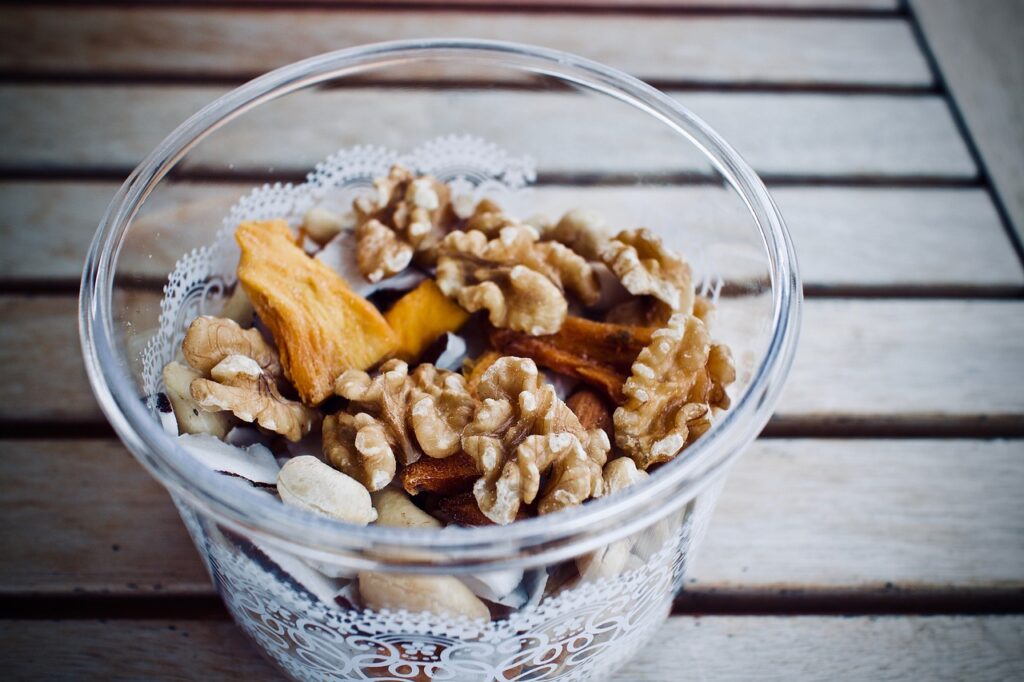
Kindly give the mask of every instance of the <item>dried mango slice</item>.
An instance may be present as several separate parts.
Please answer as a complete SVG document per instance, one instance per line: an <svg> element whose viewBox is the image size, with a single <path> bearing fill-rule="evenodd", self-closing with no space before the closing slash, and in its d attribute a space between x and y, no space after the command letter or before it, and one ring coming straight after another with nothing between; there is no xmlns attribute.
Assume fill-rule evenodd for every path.
<svg viewBox="0 0 1024 682"><path fill-rule="evenodd" d="M414 289L400 298L385 315L386 320L399 338L397 357L413 363L432 342L445 333L457 331L469 319L469 313L448 298L432 279L427 279Z"/></svg>
<svg viewBox="0 0 1024 682"><path fill-rule="evenodd" d="M235 237L242 251L238 269L239 280L261 320L270 330L277 345L285 375L293 383L304 403L315 406L333 394L334 380L346 369L368 369L396 349L398 340L394 332L373 305L355 293L337 273L296 246L293 235L285 220L243 221L236 230Z"/></svg>

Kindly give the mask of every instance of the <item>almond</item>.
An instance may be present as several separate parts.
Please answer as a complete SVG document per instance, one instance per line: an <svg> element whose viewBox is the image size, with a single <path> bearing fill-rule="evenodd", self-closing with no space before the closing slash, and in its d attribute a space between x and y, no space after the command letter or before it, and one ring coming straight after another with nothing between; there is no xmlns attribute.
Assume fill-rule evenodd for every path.
<svg viewBox="0 0 1024 682"><path fill-rule="evenodd" d="M601 395L591 389L585 388L575 392L567 399L566 404L579 420L583 428L588 431L595 429L610 430L612 421L612 414Z"/></svg>

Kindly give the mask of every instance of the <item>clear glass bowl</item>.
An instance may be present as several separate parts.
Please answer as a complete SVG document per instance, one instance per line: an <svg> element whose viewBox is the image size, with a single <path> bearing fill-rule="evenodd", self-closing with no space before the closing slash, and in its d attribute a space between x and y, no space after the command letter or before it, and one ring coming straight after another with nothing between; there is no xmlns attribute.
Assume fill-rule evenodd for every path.
<svg viewBox="0 0 1024 682"><path fill-rule="evenodd" d="M780 215L760 179L720 137L676 100L619 71L565 53L508 43L456 40L378 44L326 54L273 71L219 98L176 129L136 169L114 197L91 246L82 281L80 325L87 370L101 406L124 443L171 494L232 616L280 668L296 679L576 680L607 676L630 657L664 620L697 549L728 467L768 421L791 363L799 327L801 291L793 247ZM702 275L705 292L720 298L712 335L732 346L739 377L730 391L734 404L708 433L641 484L577 508L504 526L423 530L375 526L357 527L281 505L272 495L237 484L203 466L162 429L148 394L143 349L170 332L160 325L162 286L180 258L212 243L228 208L261 181L298 180L331 151L361 143L406 151L437 137L454 134L481 137L537 164L532 204L554 216L578 204L601 209L616 227L647 226L683 250ZM500 600L490 620L361 608L354 578L361 571L398 575L404 588L434 590L442 604L453 579ZM221 301L229 287L209 285L193 312Z"/></svg>

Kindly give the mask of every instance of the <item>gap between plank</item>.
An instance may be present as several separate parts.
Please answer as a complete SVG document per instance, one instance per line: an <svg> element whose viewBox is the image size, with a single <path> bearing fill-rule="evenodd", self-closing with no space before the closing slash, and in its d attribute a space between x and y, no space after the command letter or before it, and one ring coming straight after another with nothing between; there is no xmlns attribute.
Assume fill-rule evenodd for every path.
<svg viewBox="0 0 1024 682"><path fill-rule="evenodd" d="M675 616L823 616L912 615L1000 615L1024 613L1024 590L971 589L929 594L909 594L894 588L890 592L881 594L832 593L824 592L805 593L799 590L783 590L768 593L682 592L675 599L671 613ZM165 620L230 620L229 615L220 599L215 596L165 594L140 596L96 595L39 596L7 595L0 606L0 619L19 620L98 619Z"/></svg>
<svg viewBox="0 0 1024 682"><path fill-rule="evenodd" d="M104 1L40 0L36 2L19 2L13 4L32 7L117 8L133 8L244 9L248 11L267 11L315 9L322 10L367 10L418 11L444 13L473 12L485 14L564 14L630 16L754 17L771 18L891 19L906 16L905 9L899 6L892 8L816 7L766 7L738 2L732 7L701 5L699 1L673 7L656 4L644 4L642 0L635 4L613 5L598 2L592 3L497 4L480 1L464 2L405 2L401 1L375 2L368 0L210 0L110 0Z"/></svg>
<svg viewBox="0 0 1024 682"><path fill-rule="evenodd" d="M641 80L658 89L685 92L768 94L812 94L842 96L859 96L863 95L909 97L934 96L942 94L935 84L886 85L806 82L768 83L760 81L650 78ZM137 86L154 87L213 86L236 87L260 76L263 72L199 74L176 72L81 72L13 71L0 69L0 85L44 85ZM573 88L553 82L532 83L502 82L461 79L457 81L378 79L357 77L347 81L320 85L317 90L342 90L368 88L395 89L411 88L450 91L476 91L574 92Z"/></svg>

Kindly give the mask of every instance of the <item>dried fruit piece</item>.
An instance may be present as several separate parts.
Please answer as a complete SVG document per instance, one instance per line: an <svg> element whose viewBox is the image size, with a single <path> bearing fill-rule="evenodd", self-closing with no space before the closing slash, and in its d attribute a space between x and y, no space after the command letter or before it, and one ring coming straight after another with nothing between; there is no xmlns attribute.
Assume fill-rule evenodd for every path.
<svg viewBox="0 0 1024 682"><path fill-rule="evenodd" d="M649 294L662 301L674 310L688 313L692 310L694 294L690 268L680 257L664 247L660 239L652 232L644 227L639 229L622 231L600 249L600 258L619 278L625 288L635 295Z"/></svg>
<svg viewBox="0 0 1024 682"><path fill-rule="evenodd" d="M450 523L463 526L479 526L496 525L480 509L476 498L472 492L464 492L445 497L437 501L435 512ZM520 505L514 520L521 520L529 517L530 513L525 505Z"/></svg>
<svg viewBox="0 0 1024 682"><path fill-rule="evenodd" d="M612 415L603 398L593 390L587 389L582 389L575 392L566 400L566 404L579 420L581 425L585 430L600 429L606 432L610 431L612 424Z"/></svg>
<svg viewBox="0 0 1024 682"><path fill-rule="evenodd" d="M377 519L377 514L372 505L370 495L363 486L351 478L325 464L315 457L306 455L293 458L284 464L277 477L277 490L284 503L322 515L360 525L365 525Z"/></svg>
<svg viewBox="0 0 1024 682"><path fill-rule="evenodd" d="M190 389L192 382L203 377L199 371L177 362L172 361L164 367L162 375L167 396L177 422L178 432L182 434L209 434L223 440L230 429L232 419L229 413L209 411L198 404L192 396Z"/></svg>
<svg viewBox="0 0 1024 682"><path fill-rule="evenodd" d="M277 389L275 378L264 371L256 361L243 355L230 355L211 369L212 379L198 378L191 383L190 393L199 405L208 410L226 410L246 422L255 422L262 427L280 434L292 441L298 441L310 431L317 416L315 411L298 402L285 399Z"/></svg>
<svg viewBox="0 0 1024 682"><path fill-rule="evenodd" d="M335 378L347 369L367 369L394 350L397 345L395 334L374 306L353 292L338 274L322 263L309 257L293 243L291 231L284 220L243 222L234 235L242 250L238 271L239 279L264 324L270 329L276 343L285 375L294 384L304 403L315 406L331 394Z"/></svg>
<svg viewBox="0 0 1024 682"><path fill-rule="evenodd" d="M481 231L452 232L440 243L437 273L437 282L442 291L471 312L487 310L492 324L497 327L513 329L535 335L557 332L569 309L563 290L572 292L585 303L592 303L600 297L600 289L596 274L586 261L566 247L555 242L538 242L537 230L522 224L501 228L497 237L489 240Z"/></svg>
<svg viewBox="0 0 1024 682"><path fill-rule="evenodd" d="M460 453L441 459L426 457L402 468L399 477L403 488L411 495L416 495L422 492L450 495L471 490L473 484L480 474L473 459L464 453Z"/></svg>
<svg viewBox="0 0 1024 682"><path fill-rule="evenodd" d="M529 359L505 357L496 361L482 376L477 392L482 401L464 432L462 446L483 474L474 485L474 493L481 511L495 523L506 524L514 520L521 503L539 499L538 511L547 513L601 494L602 486L600 471L610 446L606 435L598 430L586 432L576 417L555 394L553 387L542 382L536 365ZM540 476L550 471L549 481L543 492L539 492Z"/></svg>
<svg viewBox="0 0 1024 682"><path fill-rule="evenodd" d="M276 350L265 340L257 329L244 329L236 322L230 319L207 316L199 316L193 320L187 331L182 344L182 351L187 363L206 375L218 364L230 355L243 355L255 361L264 372L276 377L281 375L281 367Z"/></svg>
<svg viewBox="0 0 1024 682"><path fill-rule="evenodd" d="M672 316L667 327L653 333L651 344L641 352L633 366L633 373L622 389L628 400L613 414L616 444L636 462L637 466L645 470L654 464L670 460L686 445L710 428L713 416L711 400L718 406L728 405L725 387L735 378L728 350L721 346L715 346L714 361L710 363L712 346L705 326L697 317L680 313Z"/></svg>
<svg viewBox="0 0 1024 682"><path fill-rule="evenodd" d="M454 303L444 294L433 280L427 279L400 299L395 304L385 315L386 320L398 337L397 357L410 362L418 358L431 343L445 333L457 331L469 319L469 314L462 308Z"/></svg>
<svg viewBox="0 0 1024 682"><path fill-rule="evenodd" d="M561 374L576 378L600 389L617 404L623 399L622 388L628 369L642 348L650 341L651 329L608 324L569 316L557 334L534 337L508 330L492 330L491 343L505 354L532 358L541 365Z"/></svg>

